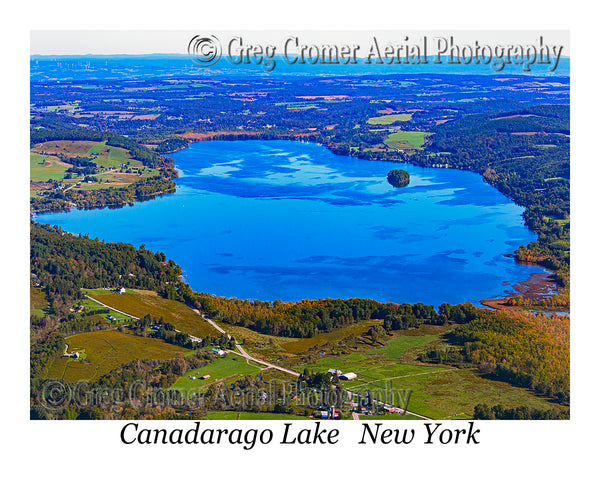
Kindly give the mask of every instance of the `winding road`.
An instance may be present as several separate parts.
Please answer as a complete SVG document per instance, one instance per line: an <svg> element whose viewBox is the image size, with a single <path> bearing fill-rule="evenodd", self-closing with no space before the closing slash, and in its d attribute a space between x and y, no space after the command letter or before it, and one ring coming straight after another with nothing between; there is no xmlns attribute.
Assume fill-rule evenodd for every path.
<svg viewBox="0 0 600 480"><path fill-rule="evenodd" d="M231 350L227 350L227 352L240 356L248 360L264 366L270 368L286 373L295 377L299 377L299 373L262 360L256 358L247 353L240 344L236 342L235 346L238 351ZM198 310L188 305L195 313L221 333L225 334L228 338L232 338L226 331L215 322L203 314ZM85 297L103 306L133 319L138 320L139 318L109 306L92 297L85 295ZM424 420L432 420L432 419L411 411L405 410L405 413L412 415ZM355 420L359 420L358 414L353 413L351 417ZM388 407L394 407L391 405L385 404L385 403L376 401L376 402ZM196 337L190 336L190 338L200 340Z"/></svg>
<svg viewBox="0 0 600 480"><path fill-rule="evenodd" d="M257 359L246 352L240 344L236 342L235 345L236 349L240 352L229 350L227 351L241 356L249 360L273 369L278 370L296 377L299 377L299 373L270 363L262 360ZM229 338L232 338L227 332L213 321L201 313L199 310L192 308L193 311L198 314L201 318L207 322L212 326L218 331L224 334Z"/></svg>

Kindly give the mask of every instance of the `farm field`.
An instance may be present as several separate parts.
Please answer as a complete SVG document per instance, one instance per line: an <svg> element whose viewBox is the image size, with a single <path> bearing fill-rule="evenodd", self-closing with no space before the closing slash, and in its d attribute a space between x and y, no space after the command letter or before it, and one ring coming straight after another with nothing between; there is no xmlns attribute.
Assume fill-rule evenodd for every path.
<svg viewBox="0 0 600 480"><path fill-rule="evenodd" d="M345 373L356 372L359 378L343 383L347 389L359 393L368 390L385 398L386 390L390 395L390 389L412 391L408 410L435 419L468 418L472 416L475 405L485 403L490 405L501 404L508 407L524 405L543 410L554 408L555 404L537 396L525 389L512 386L508 384L484 378L470 369L459 369L444 365L423 364L416 361L417 355L426 350L428 345L440 342L441 332L437 333L430 332L423 335L400 335L389 340L386 346L339 356L326 356L314 363L301 365L294 367L299 372L306 368L310 371L324 372L333 367ZM382 419L376 415L375 419Z"/></svg>
<svg viewBox="0 0 600 480"><path fill-rule="evenodd" d="M483 378L471 370L443 367L435 369L430 367L429 372L416 370L411 374L406 374L391 380L382 380L349 386L350 390L359 391L367 388L374 392L380 391L383 397L386 389L408 390L412 391L408 409L422 415L437 419L463 418L472 417L474 406L480 403L486 403L490 405L501 404L507 407L514 407L524 405L534 408L545 410L555 408L557 405L534 395L528 391L508 384Z"/></svg>
<svg viewBox="0 0 600 480"><path fill-rule="evenodd" d="M251 362L247 363L246 359L240 356L231 353L223 358L218 358L205 367L188 371L176 381L172 388L185 390L198 389L202 390L206 388L211 384L217 382L226 381L231 382L244 376L257 374L262 370ZM210 378L203 380L189 378L192 377L197 377L210 374Z"/></svg>
<svg viewBox="0 0 600 480"><path fill-rule="evenodd" d="M380 415L365 415L359 414L359 420L364 421L370 421L393 420L418 420L422 421L423 419L414 415L408 414L403 414L394 413L390 414L386 414L382 416Z"/></svg>
<svg viewBox="0 0 600 480"><path fill-rule="evenodd" d="M161 340L137 336L112 330L105 330L74 335L66 338L69 352L76 351L80 352L81 358L77 359L62 357L56 358L48 367L46 378L60 379L70 382L81 380L93 381L124 363L137 359L151 359L164 360L173 358L180 354L189 353L187 349L169 344Z"/></svg>
<svg viewBox="0 0 600 480"><path fill-rule="evenodd" d="M36 153L48 155L64 155L68 157L89 157L88 153L96 144L101 142L78 140L56 140L40 143L34 146L31 151Z"/></svg>
<svg viewBox="0 0 600 480"><path fill-rule="evenodd" d="M414 131L412 132L399 131L390 134L384 139L384 143L391 148L402 149L419 149L425 144L425 139L430 133Z"/></svg>
<svg viewBox="0 0 600 480"><path fill-rule="evenodd" d="M97 314L93 315L89 318L101 320L106 323L118 324L128 322L132 320L131 317L128 316L109 308L109 313ZM88 312L105 308L92 300L85 298L78 302L78 304L84 307L84 312ZM109 315L113 317L117 320L110 321L106 318Z"/></svg>
<svg viewBox="0 0 600 480"><path fill-rule="evenodd" d="M225 330L234 338L239 342L248 353L261 359L277 361L281 356L285 356L287 352L284 347L285 343L297 341L297 338L280 337L271 335L262 334L241 326L236 326L220 322L215 323Z"/></svg>
<svg viewBox="0 0 600 480"><path fill-rule="evenodd" d="M371 320L340 328L328 333L322 333L310 338L306 338L285 343L282 347L288 352L297 354L319 345L324 345L328 343L335 343L347 337L360 337L366 333L371 326L380 325L384 322L381 320Z"/></svg>
<svg viewBox="0 0 600 480"><path fill-rule="evenodd" d="M188 307L180 302L159 297L155 292L140 290L128 290L123 294L115 293L109 290L83 290L86 294L109 306L139 318L148 314L153 317L158 318L162 317L166 321L174 325L176 329L197 337L204 337L210 335L219 337L220 333Z"/></svg>
<svg viewBox="0 0 600 480"><path fill-rule="evenodd" d="M34 146L30 152L30 181L44 182L51 180L56 180L64 186L73 186L74 190L88 191L127 186L141 179L152 177L158 174L158 170L145 167L142 162L131 158L128 151L123 148L106 145L106 142L61 140L41 143ZM82 183L83 177L74 174L72 179L64 179L67 170L73 166L67 160L76 157L82 158L94 163L99 167L99 171L93 175L99 182ZM33 192L40 189L40 185L31 188Z"/></svg>
<svg viewBox="0 0 600 480"><path fill-rule="evenodd" d="M34 181L45 181L49 179L56 180L63 179L66 171L70 166L70 165L60 161L59 157L40 154L35 152L30 152L30 179Z"/></svg>
<svg viewBox="0 0 600 480"><path fill-rule="evenodd" d="M289 414L281 414L265 412L246 412L224 411L212 411L207 414L206 419L209 420L305 420L309 419L308 417Z"/></svg>
<svg viewBox="0 0 600 480"><path fill-rule="evenodd" d="M390 125L396 122L404 122L412 120L412 114L393 114L391 115L384 115L377 117L372 117L367 120L367 123L371 125Z"/></svg>

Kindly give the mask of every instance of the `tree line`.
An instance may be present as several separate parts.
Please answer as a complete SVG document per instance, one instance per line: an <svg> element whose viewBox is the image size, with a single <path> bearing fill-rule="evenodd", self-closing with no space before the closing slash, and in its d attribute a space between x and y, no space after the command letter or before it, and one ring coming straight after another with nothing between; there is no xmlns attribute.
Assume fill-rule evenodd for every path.
<svg viewBox="0 0 600 480"><path fill-rule="evenodd" d="M431 348L419 357L421 361L432 363L452 365L458 367L476 367L481 374L522 387L531 389L538 394L553 398L562 403L570 404L570 374L569 321L568 317L525 314L521 312L491 311L478 309L474 318L449 332L446 336L446 343Z"/></svg>

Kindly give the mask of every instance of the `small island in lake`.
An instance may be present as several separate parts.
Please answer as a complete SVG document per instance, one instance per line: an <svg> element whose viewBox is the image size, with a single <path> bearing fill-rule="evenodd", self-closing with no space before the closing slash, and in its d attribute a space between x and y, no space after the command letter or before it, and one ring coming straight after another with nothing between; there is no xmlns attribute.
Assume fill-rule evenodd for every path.
<svg viewBox="0 0 600 480"><path fill-rule="evenodd" d="M410 181L410 176L408 172L404 170L396 169L397 170L392 170L388 173L387 178L389 183L395 187L399 188L404 187L408 185Z"/></svg>

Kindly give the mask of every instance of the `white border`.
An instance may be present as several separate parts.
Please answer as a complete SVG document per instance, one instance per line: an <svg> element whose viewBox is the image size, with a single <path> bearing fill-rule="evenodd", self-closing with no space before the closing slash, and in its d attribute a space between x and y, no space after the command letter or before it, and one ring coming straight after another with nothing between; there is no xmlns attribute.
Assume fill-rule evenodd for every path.
<svg viewBox="0 0 600 480"><path fill-rule="evenodd" d="M558 478L589 471L593 475L597 425L598 373L594 356L598 327L594 271L598 265L595 252L598 161L596 17L592 12L558 0L532 4L510 0L493 4L470 1L413 3L403 2L266 2L176 2L152 1L131 3L109 0L98 3L76 1L30 2L13 15L5 11L2 37L5 55L2 79L4 140L5 184L2 195L4 227L2 289L4 306L4 370L7 375L2 392L3 411L9 420L2 432L9 445L4 454L6 471L31 472L50 478L77 476L91 478L132 475L153 478L183 475L258 478L315 476L332 475L351 478L383 474L396 477L493 478ZM572 419L567 422L487 422L482 425L482 444L474 447L422 446L369 448L352 444L358 422L341 422L345 441L334 448L273 446L248 453L226 445L220 447L123 447L119 440L119 422L32 422L28 420L28 356L27 287L28 239L27 168L18 168L16 178L9 166L24 156L28 146L28 62L30 29L87 29L129 29L243 30L254 29L377 30L552 29L571 30L573 255L572 278ZM270 422L257 423L274 428Z"/></svg>

